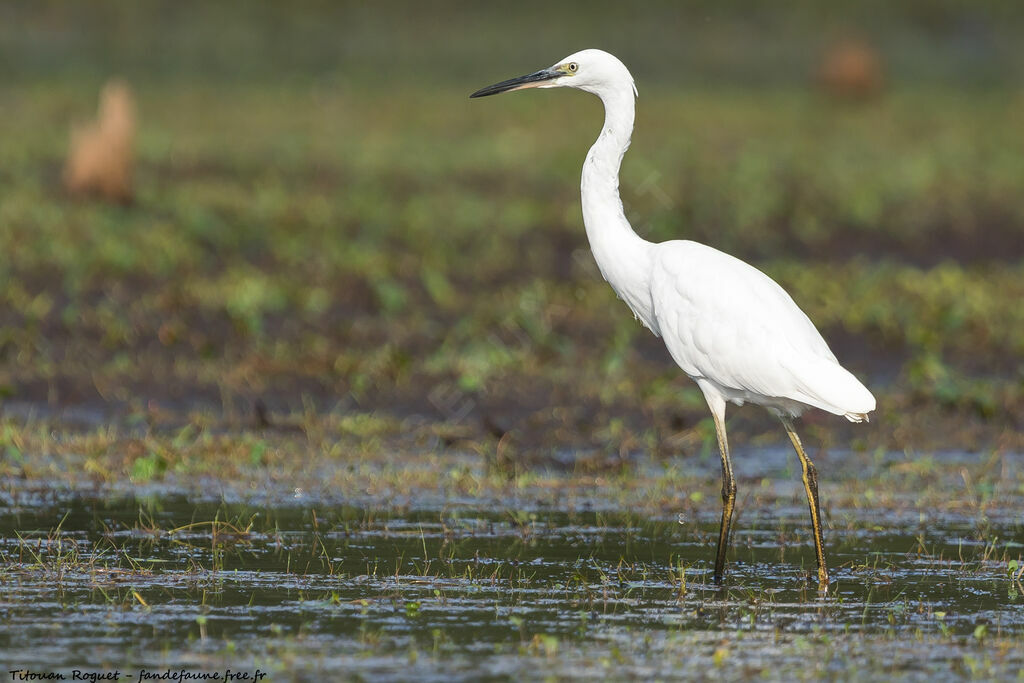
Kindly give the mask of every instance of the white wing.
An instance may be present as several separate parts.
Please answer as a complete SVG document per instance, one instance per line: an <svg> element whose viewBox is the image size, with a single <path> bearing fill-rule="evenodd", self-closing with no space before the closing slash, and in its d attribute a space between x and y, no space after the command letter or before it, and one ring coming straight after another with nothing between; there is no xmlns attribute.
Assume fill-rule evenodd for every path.
<svg viewBox="0 0 1024 683"><path fill-rule="evenodd" d="M673 358L690 377L707 380L733 393L731 397L770 404L773 399L787 399L814 406L839 415L857 416L875 409L875 398L853 375L841 367L817 329L781 287L764 273L740 260L705 245L689 241L673 241L656 245L651 291L655 320Z"/></svg>

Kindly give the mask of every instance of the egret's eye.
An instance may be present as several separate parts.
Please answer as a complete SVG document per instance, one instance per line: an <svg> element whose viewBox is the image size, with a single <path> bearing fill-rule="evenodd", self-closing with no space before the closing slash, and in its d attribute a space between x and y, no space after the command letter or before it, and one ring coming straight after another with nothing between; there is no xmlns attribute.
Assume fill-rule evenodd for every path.
<svg viewBox="0 0 1024 683"><path fill-rule="evenodd" d="M578 69L578 64L574 62L573 63L569 63L567 68L570 73L575 73Z"/></svg>

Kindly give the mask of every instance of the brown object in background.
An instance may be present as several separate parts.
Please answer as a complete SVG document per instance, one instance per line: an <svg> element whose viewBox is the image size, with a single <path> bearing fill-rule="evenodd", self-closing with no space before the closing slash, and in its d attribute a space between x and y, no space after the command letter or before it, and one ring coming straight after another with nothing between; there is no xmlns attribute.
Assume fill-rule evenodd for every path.
<svg viewBox="0 0 1024 683"><path fill-rule="evenodd" d="M129 203L133 198L132 176L136 125L136 110L135 101L129 86L121 80L110 80L102 89L96 122L72 125L69 155L64 171L64 184L68 191L75 195L93 194L110 201Z"/></svg>
<svg viewBox="0 0 1024 683"><path fill-rule="evenodd" d="M883 71L881 59L875 49L863 40L849 38L836 42L828 47L824 53L818 70L817 79L821 87L833 96L848 99L867 99L880 93L883 83Z"/></svg>

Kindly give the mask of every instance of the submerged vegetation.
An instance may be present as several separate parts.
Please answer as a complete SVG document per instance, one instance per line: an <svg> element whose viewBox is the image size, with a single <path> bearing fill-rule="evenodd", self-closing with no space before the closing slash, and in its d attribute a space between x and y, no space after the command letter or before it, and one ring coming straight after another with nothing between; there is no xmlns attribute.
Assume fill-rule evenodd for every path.
<svg viewBox="0 0 1024 683"><path fill-rule="evenodd" d="M21 530L0 538L0 595L7 617L0 655L19 666L61 668L83 663L71 649L43 657L33 645L42 634L75 643L100 628L113 666L160 668L179 661L197 669L259 667L277 681L340 669L357 676L423 675L494 676L578 675L580 669L617 678L694 676L713 667L730 676L759 674L775 677L922 675L951 670L976 676L1012 677L1022 669L1022 529L1018 511L1024 500L1024 460L1004 456L978 467L968 456L914 459L852 455L831 464L832 476L855 485L825 486L834 580L828 598L818 595L805 508L791 455L779 448L752 461L762 482L743 478L734 565L727 585L719 590L709 580L718 512L702 502L715 462L637 460L618 472L561 474L535 471L510 480L482 471L479 459L435 456L409 468L358 457L333 464L314 454L296 474L294 458L232 472L239 483L187 475L184 487L146 484L143 472L128 487L122 474L92 487L50 479L0 490L0 528ZM236 467L233 453L217 454L227 468ZM170 461L167 471L183 475L181 461Z"/></svg>

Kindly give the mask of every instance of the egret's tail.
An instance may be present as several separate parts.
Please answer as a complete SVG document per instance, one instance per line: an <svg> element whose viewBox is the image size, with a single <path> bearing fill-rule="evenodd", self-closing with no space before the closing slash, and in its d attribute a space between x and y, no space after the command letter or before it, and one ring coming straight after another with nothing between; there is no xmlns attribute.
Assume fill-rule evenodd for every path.
<svg viewBox="0 0 1024 683"><path fill-rule="evenodd" d="M852 374L836 362L830 359L821 358L815 363L802 362L799 382L802 396L798 399L809 404L837 415L841 415L853 422L868 421L868 413L876 409L876 400L869 390Z"/></svg>

